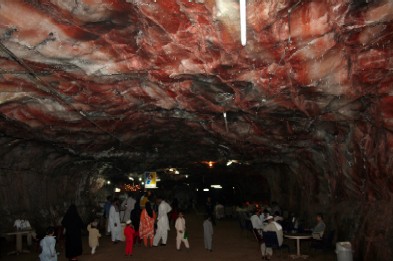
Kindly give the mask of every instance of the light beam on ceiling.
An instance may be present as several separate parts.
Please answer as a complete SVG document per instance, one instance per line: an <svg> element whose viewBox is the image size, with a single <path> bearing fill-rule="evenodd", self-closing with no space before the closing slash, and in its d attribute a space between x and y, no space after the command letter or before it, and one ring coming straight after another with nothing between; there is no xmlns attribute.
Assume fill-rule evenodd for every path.
<svg viewBox="0 0 393 261"><path fill-rule="evenodd" d="M246 26L246 0L240 0L240 20L241 38L241 43L244 47L246 44L247 40L246 35L247 31Z"/></svg>

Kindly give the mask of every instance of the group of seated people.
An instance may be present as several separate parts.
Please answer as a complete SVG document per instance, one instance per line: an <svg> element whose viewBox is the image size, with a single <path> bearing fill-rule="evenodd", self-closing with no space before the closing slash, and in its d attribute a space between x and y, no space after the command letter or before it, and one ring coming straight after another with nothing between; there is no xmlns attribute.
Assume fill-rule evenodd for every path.
<svg viewBox="0 0 393 261"><path fill-rule="evenodd" d="M253 228L255 232L259 234L258 236L261 237L263 236L263 232L271 231L276 232L278 243L280 245L282 245L283 239L283 228L279 223L282 219L277 211L274 216L271 216L268 211L264 211L263 213L261 209L256 209L254 213L250 218L251 223ZM261 244L262 259L270 260L273 254L272 248L266 247L265 243Z"/></svg>
<svg viewBox="0 0 393 261"><path fill-rule="evenodd" d="M263 236L263 232L271 231L276 233L277 237L278 245L281 246L283 241L284 234L282 225L283 219L278 211L276 211L273 216L266 210L264 211L258 207L254 212L250 219L254 233L258 234L255 236L262 238ZM326 227L325 223L324 223L322 214L318 213L316 216L317 224L311 231L313 239L321 240ZM262 259L270 260L273 254L272 248L266 247L264 241L261 246Z"/></svg>

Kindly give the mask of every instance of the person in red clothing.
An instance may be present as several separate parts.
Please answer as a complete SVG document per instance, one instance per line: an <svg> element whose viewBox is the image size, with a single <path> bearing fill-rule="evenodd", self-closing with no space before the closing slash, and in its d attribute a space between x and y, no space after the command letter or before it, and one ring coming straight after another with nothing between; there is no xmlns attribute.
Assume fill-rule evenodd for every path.
<svg viewBox="0 0 393 261"><path fill-rule="evenodd" d="M126 226L124 230L125 240L126 244L125 251L125 255L128 256L132 256L134 239L135 233L135 231L132 225L131 224L131 220L127 220L126 222Z"/></svg>

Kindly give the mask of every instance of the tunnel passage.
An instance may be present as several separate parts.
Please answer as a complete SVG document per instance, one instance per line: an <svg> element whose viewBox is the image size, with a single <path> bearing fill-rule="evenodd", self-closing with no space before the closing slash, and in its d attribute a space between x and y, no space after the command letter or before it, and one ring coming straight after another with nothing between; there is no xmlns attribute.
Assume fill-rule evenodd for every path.
<svg viewBox="0 0 393 261"><path fill-rule="evenodd" d="M339 0L320 1L314 0L248 1L246 16L246 42L242 44L238 1L185 0L175 1L56 1L38 0L34 1L0 1L0 176L2 215L9 222L24 212L34 214L35 219L55 219L65 204L73 201L86 208L97 203L95 199L105 197L108 179L121 180L124 174L168 168L193 169L197 163L212 161L223 167L230 160L237 160L246 166L235 173L222 175L222 181L234 176L246 185L245 178L250 173L261 176L258 183L266 194L254 194L284 202L289 209L295 209L306 219L311 219L316 211L325 210L329 224L336 230L336 240L352 241L357 259L391 260L392 232L392 148L393 144L392 51L393 3L387 0L363 1Z"/></svg>

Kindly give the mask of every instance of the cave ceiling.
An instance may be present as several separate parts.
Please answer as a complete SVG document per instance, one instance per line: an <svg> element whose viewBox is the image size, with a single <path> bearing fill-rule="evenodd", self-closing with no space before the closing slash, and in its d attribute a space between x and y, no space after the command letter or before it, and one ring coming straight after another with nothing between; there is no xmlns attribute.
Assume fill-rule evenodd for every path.
<svg viewBox="0 0 393 261"><path fill-rule="evenodd" d="M275 0L247 1L247 42L244 47L240 42L239 0L47 0L13 1L1 0L0 5L0 133L8 139L23 140L46 144L81 157L128 159L132 162L150 159L150 163L182 165L199 161L237 159L282 163L298 159L311 151L322 151L332 142L345 142L353 132L368 133L367 128L375 127L387 134L386 142L392 146L393 114L392 80L393 76L393 1L305 0Z"/></svg>

